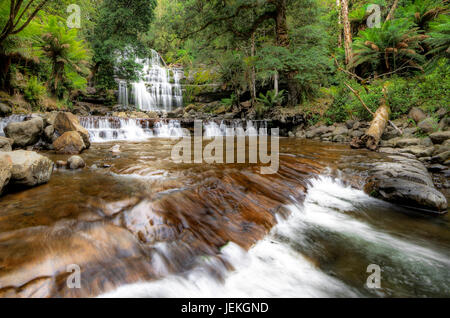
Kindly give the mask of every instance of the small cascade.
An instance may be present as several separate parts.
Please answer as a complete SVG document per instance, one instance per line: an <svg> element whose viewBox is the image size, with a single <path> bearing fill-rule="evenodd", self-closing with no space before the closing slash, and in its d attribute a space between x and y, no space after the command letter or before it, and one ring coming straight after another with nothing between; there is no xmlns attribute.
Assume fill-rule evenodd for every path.
<svg viewBox="0 0 450 318"><path fill-rule="evenodd" d="M183 136L183 133L180 122L175 120L171 120L167 122L161 121L156 123L152 120L146 119L139 119L112 117L91 117L81 117L80 120L81 125L89 131L91 141L95 143L115 141L143 141L153 137L160 138L178 138Z"/></svg>
<svg viewBox="0 0 450 318"><path fill-rule="evenodd" d="M11 115L11 116L3 118L0 118L0 136L5 136L4 132L4 128L10 123L15 122L20 122L24 121L27 117L26 115Z"/></svg>
<svg viewBox="0 0 450 318"><path fill-rule="evenodd" d="M161 57L156 51L152 50L152 54L151 58L139 60L137 62L143 65L143 75L140 81L132 84L132 100L137 109L144 111L171 111L175 108L181 107L183 103L182 92L180 81L183 76L183 70L175 68L169 69L165 64ZM126 82L121 81L119 84L119 102L123 105L128 105L129 99Z"/></svg>
<svg viewBox="0 0 450 318"><path fill-rule="evenodd" d="M222 121L219 125L217 122L211 121L205 124L204 129L204 138L210 138L220 136L227 136L227 129L232 136L253 136L266 135L268 134L267 125L267 121L249 121L251 120L245 122L241 121L233 121L229 123Z"/></svg>

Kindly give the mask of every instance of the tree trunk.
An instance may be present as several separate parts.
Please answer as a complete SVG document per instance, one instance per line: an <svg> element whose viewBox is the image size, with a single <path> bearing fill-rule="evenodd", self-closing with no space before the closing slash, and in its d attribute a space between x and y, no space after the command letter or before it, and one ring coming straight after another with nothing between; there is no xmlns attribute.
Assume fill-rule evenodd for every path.
<svg viewBox="0 0 450 318"><path fill-rule="evenodd" d="M386 21L392 20L394 17L395 11L398 5L398 0L394 0L394 2L387 17L386 16Z"/></svg>
<svg viewBox="0 0 450 318"><path fill-rule="evenodd" d="M355 138L350 145L354 148L360 148L365 147L371 150L376 150L389 120L390 109L383 98L382 104L375 113L374 118L369 129L366 132L361 138Z"/></svg>
<svg viewBox="0 0 450 318"><path fill-rule="evenodd" d="M274 80L274 90L276 95L278 95L279 91L279 81L278 77L279 77L278 73L275 69Z"/></svg>
<svg viewBox="0 0 450 318"><path fill-rule="evenodd" d="M0 54L0 72L1 70L0 79L0 89L7 91L10 91L10 72L9 72L11 64L11 56L2 54Z"/></svg>
<svg viewBox="0 0 450 318"><path fill-rule="evenodd" d="M338 47L342 47L342 32L341 28L342 24L342 16L341 5L340 0L336 0L336 5L338 13Z"/></svg>
<svg viewBox="0 0 450 318"><path fill-rule="evenodd" d="M281 47L289 48L290 44L286 16L286 0L278 0L276 3L277 10L276 11L276 37L277 45ZM293 106L297 105L299 102L300 88L296 79L297 72L293 71L286 71L281 75L286 79L288 88L288 105Z"/></svg>
<svg viewBox="0 0 450 318"><path fill-rule="evenodd" d="M253 61L256 54L255 41L255 34L253 31L251 39L251 54L252 60L251 79L251 100L252 105L255 105L256 101L256 70L254 65L254 61Z"/></svg>
<svg viewBox="0 0 450 318"><path fill-rule="evenodd" d="M352 38L351 27L348 15L349 14L348 9L348 0L342 0L342 15L344 31L344 41L345 57L345 61L346 65L347 65L351 64L353 56L352 51Z"/></svg>

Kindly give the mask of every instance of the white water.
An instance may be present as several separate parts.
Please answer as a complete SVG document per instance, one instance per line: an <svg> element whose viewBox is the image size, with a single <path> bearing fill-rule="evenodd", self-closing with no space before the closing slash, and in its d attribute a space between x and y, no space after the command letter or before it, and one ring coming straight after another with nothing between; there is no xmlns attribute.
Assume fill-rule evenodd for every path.
<svg viewBox="0 0 450 318"><path fill-rule="evenodd" d="M327 240L333 240L335 236L341 237L351 246L356 246L358 252L385 258L388 262L386 271L394 271L401 284L407 284L414 294L414 284L421 280L420 285L427 284L429 289L444 291L449 288L448 274L449 258L443 250L436 249L432 246L423 246L404 238L400 238L376 228L365 222L348 215L349 211L358 212L358 204L372 204L377 206L387 204L371 198L361 191L349 188L329 177L321 177L312 181L303 207L296 205L289 206L293 214L286 220L280 220L278 224L265 239L259 242L247 252L232 243L227 244L221 251L220 258L227 260L235 269L229 272L216 257L202 259L199 265L189 272L182 275L170 275L152 282L145 282L124 286L101 297L237 297L252 298L275 297L353 297L373 295L378 296L390 295L387 290L370 291L361 283L355 287L341 280L335 275L331 276L317 267L300 252L298 246L304 247L311 243L311 231L328 234ZM220 273L224 279L218 280L209 274L211 268ZM167 264L162 261L157 265L162 274L166 273ZM158 244L157 250L164 251L167 247ZM362 262L364 267L371 263ZM367 272L365 267L360 271Z"/></svg>
<svg viewBox="0 0 450 318"><path fill-rule="evenodd" d="M250 136L267 135L267 122L263 121L247 121L245 130L241 121L233 121L231 125L227 125L223 120L220 125L217 122L211 121L206 123L204 129L204 138L210 138L220 136Z"/></svg>
<svg viewBox="0 0 450 318"><path fill-rule="evenodd" d="M107 117L81 117L80 120L81 125L89 131L91 142L97 143L113 141L143 141L152 138L179 138L183 136L183 131L178 120L171 120L168 122L160 122L156 123L154 128L149 128L149 122L141 119L122 118L114 117L109 118Z"/></svg>
<svg viewBox="0 0 450 318"><path fill-rule="evenodd" d="M144 111L163 111L168 112L173 110L174 108L181 107L183 102L182 95L182 91L180 83L183 73L181 69L170 69L165 66L160 56L156 51L152 50L152 54L151 58L139 60L137 62L143 65L143 75L141 81L131 84L132 88L132 99L137 109ZM128 92L125 84L119 82L119 102L122 104L128 104Z"/></svg>

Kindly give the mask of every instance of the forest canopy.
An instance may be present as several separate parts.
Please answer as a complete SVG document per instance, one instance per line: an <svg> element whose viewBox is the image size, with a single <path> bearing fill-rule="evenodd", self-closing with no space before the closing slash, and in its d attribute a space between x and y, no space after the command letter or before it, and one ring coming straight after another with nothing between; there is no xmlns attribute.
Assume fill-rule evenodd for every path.
<svg viewBox="0 0 450 318"><path fill-rule="evenodd" d="M312 120L341 121L353 116L364 118L369 115L347 89L346 84L359 91L363 100L374 111L382 94L382 87L389 86L389 100L394 117L403 115L414 105L431 112L440 107L448 107L450 36L448 0L232 0L112 0L108 1L80 0L49 1L45 0L0 0L0 45L1 89L11 94L20 93L36 108L42 108L44 98L56 98L61 105L70 106L75 92L91 87L101 90L117 90L118 79L130 82L139 80L142 69L139 59L150 56L152 49L158 51L167 65L182 67L190 86L184 90L185 104L189 104L196 91L191 85L220 84L230 95L221 101L225 107L239 109L248 100L260 116L267 116L274 107L300 107ZM77 11L80 15L78 27L70 27L67 22ZM327 107L314 107L319 101L327 100ZM79 11L69 8L72 3L78 5Z"/></svg>

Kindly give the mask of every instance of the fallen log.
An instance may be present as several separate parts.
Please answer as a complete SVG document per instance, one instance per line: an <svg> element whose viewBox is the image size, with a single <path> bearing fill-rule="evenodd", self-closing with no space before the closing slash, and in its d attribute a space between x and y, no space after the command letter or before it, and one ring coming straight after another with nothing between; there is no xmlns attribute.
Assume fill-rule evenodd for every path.
<svg viewBox="0 0 450 318"><path fill-rule="evenodd" d="M374 114L374 118L369 128L363 136L354 138L351 143L351 148L360 148L365 147L371 150L376 150L389 120L390 109L383 98L382 104Z"/></svg>

